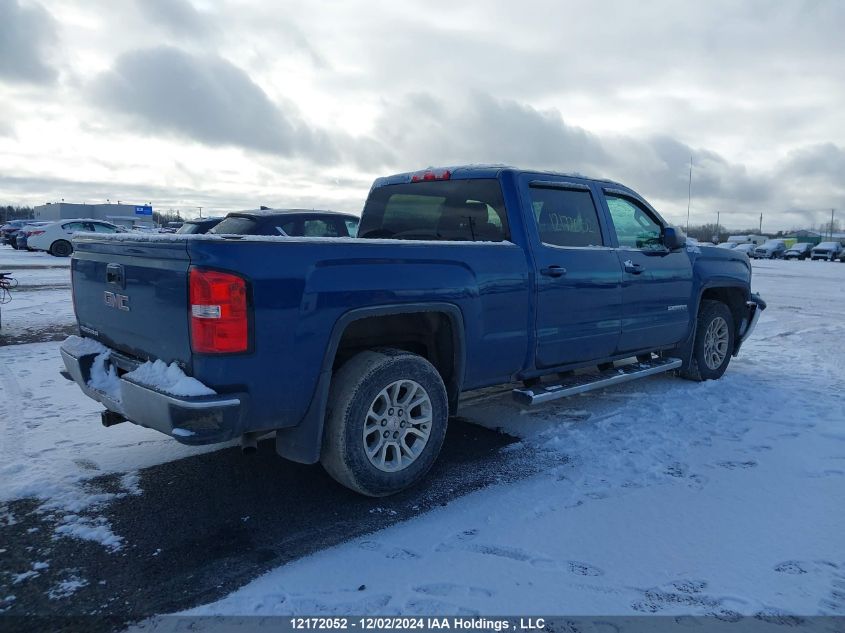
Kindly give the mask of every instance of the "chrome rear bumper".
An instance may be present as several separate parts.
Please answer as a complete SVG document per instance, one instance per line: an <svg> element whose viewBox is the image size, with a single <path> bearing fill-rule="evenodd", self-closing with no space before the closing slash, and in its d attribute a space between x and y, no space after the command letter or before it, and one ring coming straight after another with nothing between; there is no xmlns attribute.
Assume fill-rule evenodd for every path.
<svg viewBox="0 0 845 633"><path fill-rule="evenodd" d="M104 405L107 409L133 423L162 432L185 444L206 444L226 441L242 434L242 426L247 396L243 394L231 394L193 397L175 396L123 378L118 378L118 387L107 392L91 386L91 371L96 353L77 354L63 345L60 349L66 370L62 374L74 381L86 395Z"/></svg>

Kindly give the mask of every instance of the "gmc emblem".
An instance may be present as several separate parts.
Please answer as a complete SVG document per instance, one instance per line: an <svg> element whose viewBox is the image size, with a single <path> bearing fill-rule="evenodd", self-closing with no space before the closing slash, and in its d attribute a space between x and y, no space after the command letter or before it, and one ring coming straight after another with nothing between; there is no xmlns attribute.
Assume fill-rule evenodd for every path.
<svg viewBox="0 0 845 633"><path fill-rule="evenodd" d="M104 291L104 302L107 306L124 311L130 311L129 302L129 297L126 295L118 294L108 291Z"/></svg>

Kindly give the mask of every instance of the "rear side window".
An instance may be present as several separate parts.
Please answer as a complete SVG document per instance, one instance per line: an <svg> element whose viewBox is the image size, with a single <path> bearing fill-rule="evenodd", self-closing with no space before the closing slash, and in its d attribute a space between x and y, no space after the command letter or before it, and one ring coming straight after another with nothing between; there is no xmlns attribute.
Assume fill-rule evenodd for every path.
<svg viewBox="0 0 845 633"><path fill-rule="evenodd" d="M341 235L346 236L345 225L342 234L338 225L342 224L339 220L305 219L303 225L302 235L310 237L337 237Z"/></svg>
<svg viewBox="0 0 845 633"><path fill-rule="evenodd" d="M579 247L599 246L603 245L599 224L598 214L591 194L589 190L531 186L530 193L534 214L538 229L540 240L545 244L554 246Z"/></svg>
<svg viewBox="0 0 845 633"><path fill-rule="evenodd" d="M367 201L358 230L358 236L362 238L419 239L426 240L489 241L501 241L509 239L508 222L499 182L495 179L462 179L458 180L406 183L380 187L372 191Z"/></svg>
<svg viewBox="0 0 845 633"><path fill-rule="evenodd" d="M106 233L114 233L119 232L117 228L113 226L99 223L93 223L93 229L95 232Z"/></svg>
<svg viewBox="0 0 845 633"><path fill-rule="evenodd" d="M63 225L62 224L62 228L66 231L70 231L75 232L80 231L80 232L85 230L85 225L81 222L71 222Z"/></svg>
<svg viewBox="0 0 845 633"><path fill-rule="evenodd" d="M313 237L348 237L348 232L343 217L311 216L300 216L291 220L277 219L267 222L264 234Z"/></svg>

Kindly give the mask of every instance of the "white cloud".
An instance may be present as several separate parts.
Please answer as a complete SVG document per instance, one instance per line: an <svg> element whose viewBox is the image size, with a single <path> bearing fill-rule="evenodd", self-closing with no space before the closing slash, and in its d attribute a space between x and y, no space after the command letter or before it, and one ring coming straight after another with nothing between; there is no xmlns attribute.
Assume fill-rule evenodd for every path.
<svg viewBox="0 0 845 633"><path fill-rule="evenodd" d="M0 0L0 81L42 84L53 83L58 74L48 61L50 47L55 44L55 33L54 22L50 14L37 4L22 4L15 0Z"/></svg>
<svg viewBox="0 0 845 633"><path fill-rule="evenodd" d="M786 228L797 222L819 223L826 209L845 205L841 180L845 127L837 104L845 102L845 40L838 35L845 18L845 3L833 0L678 3L669 0L548 3L539 0L459 3L433 0L420 7L378 0L326 4L292 0L282 6L241 0L164 2L55 0L47 11L23 0L0 0L0 14L15 16L14 37L33 32L29 83L0 77L0 98L16 105L0 124L0 202L45 195L25 187L47 182L86 198L114 181L141 198L159 197L163 203L240 207L258 196L280 205L306 199L359 209L370 179L378 174L446 162L499 162L580 172L622 180L651 199L670 217L686 216L687 162L693 157L693 222L711 221L717 209L742 226L765 210L768 226ZM63 43L61 79L48 62L53 41ZM55 82L50 90L31 88L33 79Z"/></svg>

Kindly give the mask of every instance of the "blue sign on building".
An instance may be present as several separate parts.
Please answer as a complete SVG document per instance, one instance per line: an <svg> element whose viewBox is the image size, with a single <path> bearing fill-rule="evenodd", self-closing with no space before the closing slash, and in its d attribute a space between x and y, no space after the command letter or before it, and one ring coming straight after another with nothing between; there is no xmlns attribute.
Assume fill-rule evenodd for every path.
<svg viewBox="0 0 845 633"><path fill-rule="evenodd" d="M135 214L142 216L152 216L153 210L151 206L147 205L141 206L135 206Z"/></svg>

